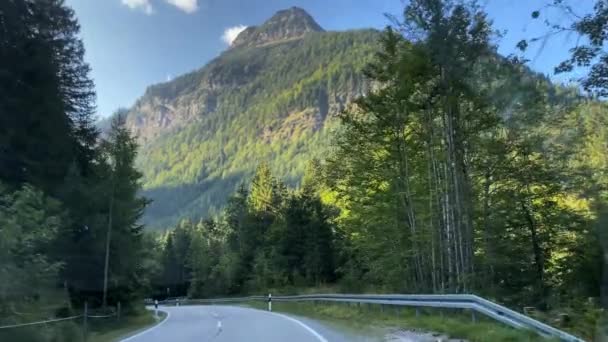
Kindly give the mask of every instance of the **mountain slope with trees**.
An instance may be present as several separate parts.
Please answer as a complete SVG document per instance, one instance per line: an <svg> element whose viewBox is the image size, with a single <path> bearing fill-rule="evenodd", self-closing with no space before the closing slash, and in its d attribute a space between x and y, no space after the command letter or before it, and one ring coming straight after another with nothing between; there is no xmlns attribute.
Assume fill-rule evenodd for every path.
<svg viewBox="0 0 608 342"><path fill-rule="evenodd" d="M195 219L218 213L225 204L229 192L235 190L241 182L250 178L259 163L267 162L272 170L289 184L296 185L300 181L307 161L324 151L336 116L349 103L369 90L369 84L363 76L362 69L373 55L380 33L374 30L324 32L304 10L293 8L278 13L262 25L240 34L233 46L200 70L178 77L170 82L149 87L143 97L128 111L127 124L138 137L142 147L137 166L144 172L145 195L153 200L145 216L145 222L157 227L165 227L183 217Z"/></svg>

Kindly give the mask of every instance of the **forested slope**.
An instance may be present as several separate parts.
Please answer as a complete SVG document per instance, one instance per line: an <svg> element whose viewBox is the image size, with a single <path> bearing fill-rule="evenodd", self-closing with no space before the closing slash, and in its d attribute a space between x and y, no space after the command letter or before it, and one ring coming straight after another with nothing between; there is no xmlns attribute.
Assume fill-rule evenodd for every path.
<svg viewBox="0 0 608 342"><path fill-rule="evenodd" d="M603 334L600 325L602 290L602 245L605 241L607 104L576 89L553 85L547 78L530 72L521 58L497 56L491 25L481 10L456 1L416 0L405 6L403 21L382 33L377 52L362 71L373 87L338 115L337 130L331 133L327 152L309 162L301 185L288 187L289 179L262 162L250 182L236 190L219 216L202 220L182 220L174 229L158 236L156 254L161 270L155 280L158 296L168 287L173 294L205 297L274 291L295 292L305 288L331 285L337 291L399 293L475 293L517 309L533 306L539 318L590 339ZM568 315L569 321L558 320Z"/></svg>
<svg viewBox="0 0 608 342"><path fill-rule="evenodd" d="M338 113L350 102L367 91L369 86L362 73L362 68L372 57L380 33L374 30L364 30L341 32L323 32L303 10L295 8L280 12L258 29L272 38L268 41L255 42L255 34L252 38L240 37L242 43L232 47L200 70L181 76L170 82L152 86L127 114L128 124L138 136L142 146L137 164L144 174L145 194L154 201L146 212L145 221L158 228L184 217L198 219L214 213L225 204L229 192L235 190L239 183L250 178L259 162L268 162L272 170L289 184L294 185L300 181L306 161L326 150L328 134ZM284 23L279 20L286 16L302 21L302 28L287 30L287 36L281 34Z"/></svg>
<svg viewBox="0 0 608 342"><path fill-rule="evenodd" d="M132 109L118 113L101 136L94 123L95 94L74 14L61 0L38 1L8 0L0 3L0 197L0 325L11 325L38 319L78 315L86 302L92 310L122 304L124 314L135 314L144 296L174 296L209 297L273 291L286 292L330 286L333 291L411 293L475 293L515 308L534 307L537 317L588 339L606 339L608 293L606 265L608 202L608 107L599 95L606 95L606 54L603 49L607 25L604 2L598 2L594 13L573 23L571 29L589 38L557 71L571 71L574 64L592 67L581 85L590 93L553 85L544 77L531 73L521 58L497 56L492 27L480 8L454 0L412 0L404 9L404 18L384 31L324 32L306 13L296 8L280 12L263 25L245 30L235 45L203 69L149 89ZM78 340L81 336L72 321L39 329L2 330L5 340L60 341ZM148 207L149 219L161 226L185 217L164 233L145 232L140 220L148 202L141 194L141 178L157 201ZM137 140L144 145L139 159Z"/></svg>

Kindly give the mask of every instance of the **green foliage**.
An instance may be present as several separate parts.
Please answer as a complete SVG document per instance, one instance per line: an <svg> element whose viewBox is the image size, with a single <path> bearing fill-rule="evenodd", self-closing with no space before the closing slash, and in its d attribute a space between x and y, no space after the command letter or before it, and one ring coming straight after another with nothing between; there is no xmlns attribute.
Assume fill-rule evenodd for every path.
<svg viewBox="0 0 608 342"><path fill-rule="evenodd" d="M79 27L72 10L64 5L64 0L36 1L8 0L0 5L0 14L3 25L0 29L2 57L0 61L0 91L3 95L0 104L0 178L9 186L18 188L24 181L55 195L61 187L62 181L74 163L85 172L92 157L96 136L93 116L94 102L93 81L88 77L89 67L84 61L84 47L78 36Z"/></svg>
<svg viewBox="0 0 608 342"><path fill-rule="evenodd" d="M142 147L138 165L145 175L144 184L147 196L154 200L146 214L145 222L158 228L173 225L183 217L196 221L203 217L219 214L230 192L236 189L241 182L250 178L259 164L265 161L273 172L291 186L296 186L300 181L307 161L323 152L329 141L329 133L335 122L331 117L343 109L345 103L369 89L361 71L373 53L379 33L373 30L309 33L303 39L259 47L242 47L231 49L199 70L175 79L171 82L150 87L140 102L150 101L155 98L171 100L182 98L205 106L205 113L200 113L200 118L175 131L169 132L147 142ZM218 91L210 91L206 85L213 85ZM141 114L132 110L133 117Z"/></svg>
<svg viewBox="0 0 608 342"><path fill-rule="evenodd" d="M312 161L304 169L300 189L290 191L279 179L291 180L281 169L286 155L272 149L275 132L269 133L271 144L261 144L256 133L235 145L245 152L263 156L249 189L241 185L217 219L191 227L188 257L183 257L190 276L177 281L189 288L189 296L212 296L316 286L329 283L345 291L421 293L476 293L516 308L533 306L541 310L540 318L590 339L596 336L588 329L601 319L595 298L600 296L602 278L607 277L602 265L608 194L606 104L581 96L577 90L559 87L513 60L500 57L490 43L492 30L479 8L456 1L416 0L406 7L404 21L397 30L388 27L380 39L380 49L364 69L370 89L329 124L336 129L327 155L301 154ZM257 128L272 125L272 113L283 113L297 103L279 95L249 108L267 108L256 114ZM246 82L253 75L235 70L239 56L255 49L232 49L203 72L230 60L226 82L240 74ZM474 340L482 340L487 330L470 330L449 322L451 331ZM523 336L515 331L497 331L494 339L517 340ZM322 130L301 137L304 142L330 137ZM179 227L166 238L165 253L173 248ZM233 116L227 124L234 128L249 119ZM570 323L553 320L563 312L573 316ZM174 138L186 133L187 129L159 140ZM191 132L192 141L207 142ZM256 49L281 49L283 44ZM410 33L415 40L406 40L402 32ZM204 180L217 170L210 166ZM307 89L302 80L297 91ZM301 78L315 78L316 71ZM178 147L188 152L190 144ZM201 162L201 168L216 164ZM188 184L184 178L174 184ZM300 139L288 142L299 146ZM250 174L243 167L241 176Z"/></svg>
<svg viewBox="0 0 608 342"><path fill-rule="evenodd" d="M262 163L257 170L249 192L243 187L233 195L219 220L206 219L195 225L188 221L182 221L178 226L163 237L161 256L162 269L156 292L157 296L187 295L194 297L205 297L259 291L270 287L305 286L317 285L334 281L335 238L332 220L333 210L323 204L316 192L289 190L276 180L266 165ZM170 293L162 293L168 287Z"/></svg>
<svg viewBox="0 0 608 342"><path fill-rule="evenodd" d="M0 93L0 195L0 325L22 323L72 315L86 301L92 309L102 303L106 249L109 253L108 297L111 304L121 301L125 312L130 312L133 304L139 304L146 286L149 268L141 267L140 259L144 256L140 239L142 227L138 222L146 202L138 196L140 173L134 169L137 146L129 131L117 122L112 127L107 138L102 143L94 124L95 96L88 66L84 61L84 48L79 36L79 26L73 10L66 6L63 0L32 1L8 0L0 3L0 55ZM82 339L81 331L74 322L63 322L49 325L3 330L0 340L33 341L73 341Z"/></svg>
<svg viewBox="0 0 608 342"><path fill-rule="evenodd" d="M110 166L110 173L104 178L109 189L108 230L110 264L109 281L111 290L108 295L111 302L132 303L141 297L141 288L145 286L147 279L140 265L140 260L144 256L141 236L143 227L139 222L146 204L147 200L139 196L141 173L135 169L135 161L137 154L137 144L124 123L124 118L119 115L115 119L109 132L100 147Z"/></svg>
<svg viewBox="0 0 608 342"><path fill-rule="evenodd" d="M608 93L608 85L605 80L608 75L608 68L606 67L608 60L608 53L605 48L606 37L605 32L608 27L608 2L604 0L597 0L594 5L593 12L582 17L576 16L576 20L571 23L570 27L563 27L560 25L554 25L553 28L558 30L573 31L585 38L586 42L571 49L571 57L559 65L555 69L556 73L570 72L576 67L589 67L589 71L587 75L580 80L583 87L587 90L595 93L604 98ZM571 13L572 9L569 5L562 1L555 1L555 5Z"/></svg>
<svg viewBox="0 0 608 342"><path fill-rule="evenodd" d="M338 266L343 287L364 290L360 283L388 292L439 292L472 291L516 307L531 305L541 309L564 310L589 297L599 297L601 271L600 224L604 197L605 141L603 104L586 100L568 90L555 87L515 63L495 56L482 54L453 61L443 54L463 52L463 47L445 50L435 39L447 35L446 40L468 39L464 36L450 38L451 32L468 25L467 10L458 9L458 5L442 7L439 1L417 1L417 7L406 10L408 33L419 24L429 35L414 45L389 29L385 34L381 51L367 69L368 75L382 85L360 100L340 117L342 125L332 155L328 160L326 181L330 188L328 199L342 209L337 228L347 237L340 254L347 256ZM439 8L447 11L445 22L429 24L421 18Z"/></svg>
<svg viewBox="0 0 608 342"><path fill-rule="evenodd" d="M258 168L252 180L251 190L249 194L249 205L251 209L257 212L270 212L275 206L277 201L276 197L277 197L275 186L276 181L272 178L271 172L267 164L263 163Z"/></svg>
<svg viewBox="0 0 608 342"><path fill-rule="evenodd" d="M48 252L59 231L64 213L58 202L47 197L40 191L25 185L21 190L11 193L4 191L0 193L0 275L3 280L0 286L0 311L3 318L11 315L11 309L30 303L36 303L40 297L51 295L55 284L59 279L58 272L63 264L48 257Z"/></svg>
<svg viewBox="0 0 608 342"><path fill-rule="evenodd" d="M406 22L402 25L409 30L418 30L428 38L413 45L391 28L387 29L382 42L382 49L367 69L368 77L384 85L357 101L355 107L341 115L343 130L336 142L336 148L328 163L332 187L342 199L347 199L351 214L345 223L354 243L366 256L369 279L395 291L432 291L467 292L471 285L473 266L473 244L472 209L475 199L471 195L471 166L481 145L477 139L498 122L498 114L490 111L475 83L480 75L475 71L483 68L483 63L492 56L488 40L488 25L483 15L459 4L444 7L440 1L416 1L406 8ZM443 21L431 22L430 17L443 17Z"/></svg>

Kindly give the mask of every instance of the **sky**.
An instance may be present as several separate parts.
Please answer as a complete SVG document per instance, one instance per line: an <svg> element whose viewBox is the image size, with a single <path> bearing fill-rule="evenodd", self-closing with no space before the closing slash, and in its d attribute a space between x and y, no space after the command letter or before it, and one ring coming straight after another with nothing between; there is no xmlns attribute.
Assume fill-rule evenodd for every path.
<svg viewBox="0 0 608 342"><path fill-rule="evenodd" d="M244 27L261 24L279 10L295 6L305 8L325 30L345 30L359 28L384 28L389 22L385 16L386 12L399 17L404 9L404 0L66 0L67 5L73 8L81 26L81 34L86 50L85 60L92 66L92 77L96 83L98 116L107 117L119 108L132 106L149 85L169 81L175 77L201 67L227 49L230 42ZM535 20L531 18L532 11L540 9L548 0L482 0L482 4L493 21L495 29L503 33L501 38L496 40L500 53L507 55L514 52L516 43L521 39L541 36L549 30L542 20L548 18L553 21L568 21L560 14L542 9L540 19ZM526 57L530 59L529 65L538 72L552 76L553 67L568 56L568 49L576 43L576 37L561 35L530 48ZM590 11L593 0L578 0L577 10L579 14ZM572 76L562 76L556 80L565 81Z"/></svg>

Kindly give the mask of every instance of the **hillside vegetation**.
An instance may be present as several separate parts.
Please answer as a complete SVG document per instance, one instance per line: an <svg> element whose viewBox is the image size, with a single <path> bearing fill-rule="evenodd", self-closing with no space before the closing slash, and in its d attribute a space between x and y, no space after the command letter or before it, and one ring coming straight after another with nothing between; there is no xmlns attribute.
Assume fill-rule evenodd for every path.
<svg viewBox="0 0 608 342"><path fill-rule="evenodd" d="M150 88L133 108L117 113L102 136L94 124L95 93L74 13L63 1L4 0L0 6L0 222L0 326L79 315L85 305L94 312L106 312L121 303L121 317L138 315L145 298L238 296L251 293L291 293L322 288L351 293L473 293L518 310L532 306L531 315L586 339L606 340L608 297L608 106L601 96L608 94L605 42L608 28L607 1L598 1L591 14L573 21L569 29L586 38L556 70L565 73L578 65L591 67L580 83L583 89L559 87L529 71L522 58L498 56L492 27L482 9L457 0L411 0L404 8L404 17L383 31L323 32L304 11L294 8L282 11L260 26L244 31L235 45L199 71ZM81 325L73 321L20 330L2 329L0 340L72 341L81 339ZM141 218L146 210L146 220L167 231L146 230ZM313 310L319 314L341 316L343 310ZM521 334L508 331L499 335L516 340ZM485 336L476 328L473 335L461 334L474 340ZM121 323L98 326L101 330L119 328ZM434 328L445 323L432 319L425 326ZM458 320L445 328L459 330Z"/></svg>
<svg viewBox="0 0 608 342"><path fill-rule="evenodd" d="M179 77L168 83L151 86L127 116L130 127L140 138L141 150L137 165L144 173L145 195L154 201L146 213L145 221L154 227L165 227L181 218L197 219L218 213L225 204L229 192L235 190L240 183L250 178L259 162L267 162L273 171L289 184L296 185L301 179L306 161L326 151L329 133L334 126L335 118L349 103L369 90L369 82L363 77L362 70L373 55L380 33L374 29L342 32L309 32L302 37L258 46L238 46L230 49L198 71Z"/></svg>
<svg viewBox="0 0 608 342"><path fill-rule="evenodd" d="M536 308L536 317L588 339L600 335L603 222L605 221L607 104L582 95L579 90L554 86L546 78L533 74L519 58L499 57L491 41L493 31L482 10L441 0L417 0L406 6L403 23L382 33L378 49L362 72L374 87L339 114L326 151L310 161L299 186L263 159L251 181L239 187L219 215L201 220L182 220L173 230L157 236L156 256L161 269L154 282L159 297L167 287L173 295L206 297L274 292L283 293L330 284L345 292L422 293L475 293L519 310L527 306ZM418 32L418 40L405 38L403 32ZM257 147L265 140L258 135L254 143Z"/></svg>

